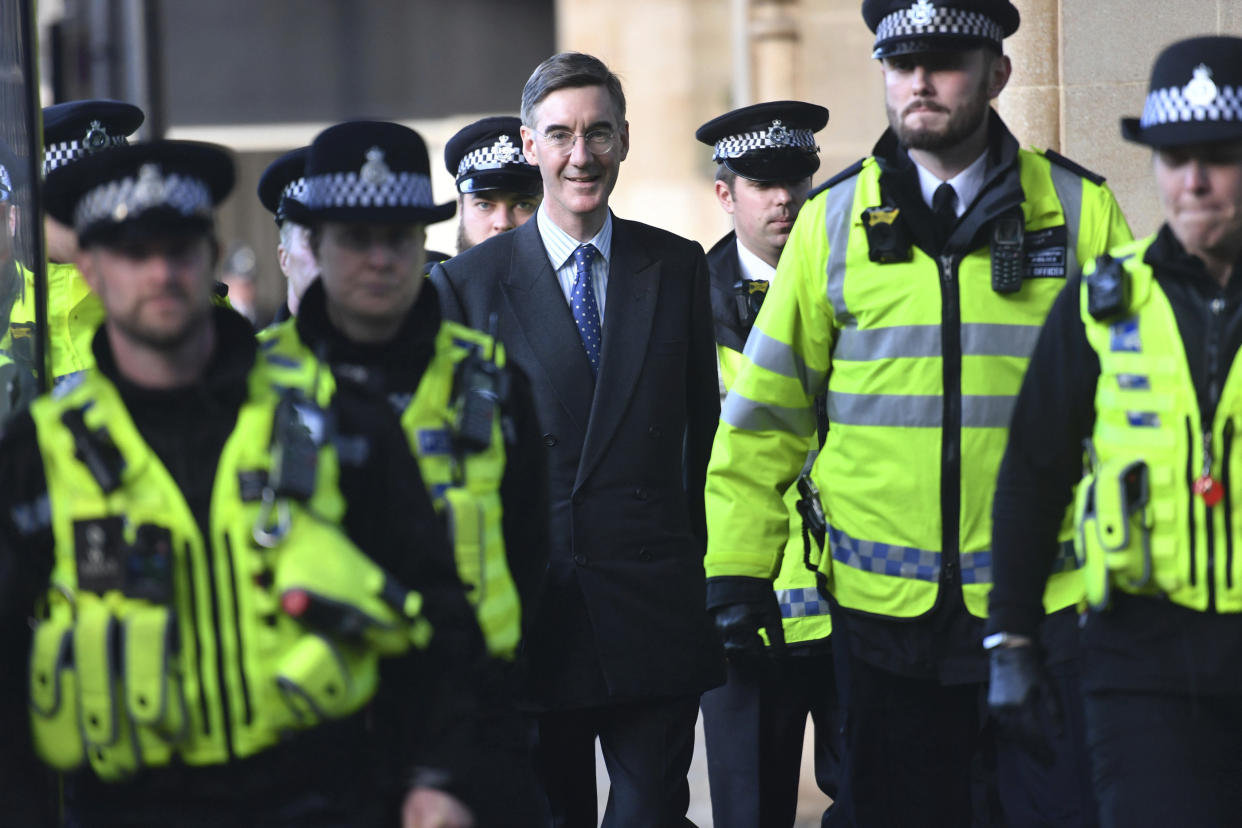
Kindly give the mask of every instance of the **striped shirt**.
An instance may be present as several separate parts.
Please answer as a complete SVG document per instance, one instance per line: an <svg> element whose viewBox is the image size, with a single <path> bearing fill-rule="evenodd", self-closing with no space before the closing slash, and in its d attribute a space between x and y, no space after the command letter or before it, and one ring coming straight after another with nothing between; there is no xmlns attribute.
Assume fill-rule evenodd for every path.
<svg viewBox="0 0 1242 828"><path fill-rule="evenodd" d="M539 232L552 267L568 304L572 293L575 276L574 251L582 244L557 226L547 214L542 204L536 215ZM599 232L587 242L593 245L598 251L591 264L591 277L599 311L601 328L604 322L606 292L608 280L609 263L611 258L612 219L610 210Z"/></svg>

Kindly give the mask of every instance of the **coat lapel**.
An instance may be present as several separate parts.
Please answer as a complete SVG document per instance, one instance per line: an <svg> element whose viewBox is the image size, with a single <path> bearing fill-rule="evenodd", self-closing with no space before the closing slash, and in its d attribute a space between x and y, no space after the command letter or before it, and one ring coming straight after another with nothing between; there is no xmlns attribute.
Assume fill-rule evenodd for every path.
<svg viewBox="0 0 1242 828"><path fill-rule="evenodd" d="M536 222L532 220L516 229L510 266L500 288L516 322L516 326L558 399L582 433L586 430L592 401L593 383L589 363L567 302L551 267Z"/></svg>
<svg viewBox="0 0 1242 828"><path fill-rule="evenodd" d="M601 458L625 413L644 364L659 288L660 264L645 250L638 247L628 223L615 217L604 318L600 368L575 487L583 483Z"/></svg>

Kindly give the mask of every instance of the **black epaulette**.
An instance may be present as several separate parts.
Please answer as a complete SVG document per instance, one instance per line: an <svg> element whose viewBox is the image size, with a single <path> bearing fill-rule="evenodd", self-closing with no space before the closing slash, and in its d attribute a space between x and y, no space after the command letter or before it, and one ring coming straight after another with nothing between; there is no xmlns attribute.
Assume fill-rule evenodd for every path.
<svg viewBox="0 0 1242 828"><path fill-rule="evenodd" d="M831 187L847 179L856 175L861 170L866 159L863 158L846 168L837 173L824 182L813 189L808 195L808 199L813 198Z"/></svg>
<svg viewBox="0 0 1242 828"><path fill-rule="evenodd" d="M1051 162L1068 170L1097 185L1102 185L1106 179L1102 176L1087 169L1051 149L1046 149L1043 153L1046 158Z"/></svg>

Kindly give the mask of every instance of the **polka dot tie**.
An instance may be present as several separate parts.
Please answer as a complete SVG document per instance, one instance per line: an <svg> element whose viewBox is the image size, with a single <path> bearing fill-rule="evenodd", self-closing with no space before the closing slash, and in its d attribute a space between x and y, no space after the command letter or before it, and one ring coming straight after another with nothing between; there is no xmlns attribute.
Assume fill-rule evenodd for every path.
<svg viewBox="0 0 1242 828"><path fill-rule="evenodd" d="M591 276L591 264L598 252L592 244L582 244L574 251L575 275L570 301L572 313L592 371L593 376L598 374L602 342L601 321Z"/></svg>

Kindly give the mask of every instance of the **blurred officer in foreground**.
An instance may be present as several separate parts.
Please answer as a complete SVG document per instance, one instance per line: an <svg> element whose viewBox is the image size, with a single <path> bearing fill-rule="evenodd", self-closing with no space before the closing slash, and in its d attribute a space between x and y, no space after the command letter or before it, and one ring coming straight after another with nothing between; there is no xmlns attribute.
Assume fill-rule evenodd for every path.
<svg viewBox="0 0 1242 828"><path fill-rule="evenodd" d="M427 786L451 787L456 769L442 764L414 776L411 768L387 766L374 745L381 736L459 704L412 705L413 686L379 687L381 656L400 656L425 681L440 669L431 655L475 628L433 509L420 484L414 463L399 466L401 435L397 429L348 432L351 416L330 417L312 401L276 385L244 318L211 302L217 251L212 214L234 183L234 166L227 152L213 145L167 141L116 148L48 174L47 212L77 237L76 263L107 314L92 343L96 366L63 383L9 424L0 443L0 732L0 786L17 786L35 757L63 773L67 823L81 826L392 825L406 800L447 816L463 809L451 795ZM334 446L339 442L371 458L366 474L350 473ZM33 791L8 789L0 799L18 820ZM378 706L385 693L404 700L405 708Z"/></svg>
<svg viewBox="0 0 1242 828"><path fill-rule="evenodd" d="M525 825L534 819L533 781L523 727L512 702L513 664L521 636L524 613L532 609L543 562L546 527L545 474L532 401L524 377L506 362L505 351L488 335L442 319L435 287L422 276L425 226L452 217L455 205L432 202L427 149L417 132L393 123L358 121L336 125L319 134L306 156L304 200L289 205L290 218L306 225L320 276L303 295L296 318L266 330L262 335L264 359L284 369L284 380L326 403L344 382L368 391L385 405L406 436L405 456L413 458L452 543L457 566L486 643L486 662L478 667L489 680L468 751L481 765L473 777L453 781L484 825Z"/></svg>
<svg viewBox="0 0 1242 828"><path fill-rule="evenodd" d="M1080 279L1071 279L1047 319L1018 400L994 504L995 587L990 597L988 637L1006 639L1010 648L994 650L990 704L1004 715L1027 713L1040 704L1046 682L1031 646L1041 614L1040 595L1056 554L1058 526L1077 484L1076 537L1089 607L1083 634L1085 707L1095 786L1104 826L1235 825L1242 810L1242 794L1232 781L1242 772L1242 557L1233 554L1242 537L1232 504L1242 502L1235 431L1242 413L1242 372L1235 358L1242 340L1242 38L1201 37L1172 44L1156 59L1142 116L1121 121L1124 138L1152 148L1154 174L1165 222L1154 235L1113 249ZM1082 482L1084 446L1090 463Z"/></svg>
<svg viewBox="0 0 1242 828"><path fill-rule="evenodd" d="M835 799L840 737L832 656L828 638L831 628L827 602L817 593L815 575L805 566L802 521L794 507L798 491L792 486L784 498L791 520L785 555L774 583L788 659L772 654L753 634L739 640L725 636L729 675L726 686L705 693L701 699L715 824L719 826L793 825L802 751L808 713L815 722L815 779L825 795ZM818 105L794 101L777 101L745 107L720 116L699 127L696 138L714 148L713 159L718 162L714 191L723 210L733 217L734 228L708 252L712 305L722 383L727 390L743 357L743 350L796 217L810 191L812 174L820 167L814 134L826 125L829 111ZM817 433L807 443L808 458L812 460L820 445ZM732 622L726 615L716 616L726 634Z"/></svg>
<svg viewBox="0 0 1242 828"><path fill-rule="evenodd" d="M280 268L287 281L285 302L277 311L273 321L278 322L297 314L299 302L309 285L318 276L318 268L309 244L309 230L305 225L290 219L288 205L304 198L305 192L304 166L308 147L301 147L285 153L266 168L259 181L258 194L261 202L273 214L279 233L277 256Z"/></svg>
<svg viewBox="0 0 1242 828"><path fill-rule="evenodd" d="M970 825L995 821L996 786L988 781L993 754L1008 824L1076 824L1088 823L1094 810L1081 766L1081 721L1071 721L1054 748L1034 758L983 726L987 660L980 648L991 580L991 501L1011 408L1043 318L1068 277L1094 256L1131 237L1117 204L1100 179L1057 155L1023 150L989 105L1011 77L1001 39L1018 29L1019 11L1006 0L865 0L861 10L876 39L890 125L870 156L832 179L800 212L723 410L709 472L708 597L718 617L731 606L741 636L777 613L768 583L780 569L789 519L782 497L800 473L816 423L814 400L827 389L827 439L803 485L811 514L822 504L824 550L818 561L821 590L832 599L833 649L845 720L845 760L829 825ZM1075 686L1075 604L1083 592L1067 532L1047 594L1041 645L1067 688Z"/></svg>
<svg viewBox="0 0 1242 828"><path fill-rule="evenodd" d="M83 280L74 263L78 245L73 229L50 215L45 215L44 226L47 260L47 312L51 375L55 383L94 364L91 344L95 331L103 319L103 307ZM82 100L57 104L43 109L44 175L88 157L127 144L127 137L140 127L146 117L139 108L131 104L108 100ZM11 312L10 335L14 350L28 349L33 361L33 334L36 316L33 277L24 267L25 278L22 291Z"/></svg>
<svg viewBox="0 0 1242 828"><path fill-rule="evenodd" d="M530 164L523 155L519 117L497 116L482 119L464 127L449 140L445 149L445 163L449 173L455 177L460 215L456 252L462 252L497 234L516 228L535 215L542 196L542 180L537 167Z"/></svg>

